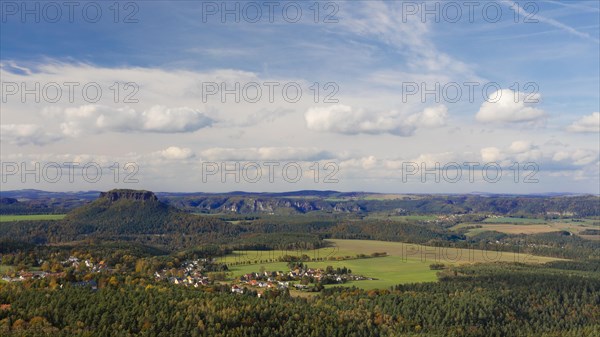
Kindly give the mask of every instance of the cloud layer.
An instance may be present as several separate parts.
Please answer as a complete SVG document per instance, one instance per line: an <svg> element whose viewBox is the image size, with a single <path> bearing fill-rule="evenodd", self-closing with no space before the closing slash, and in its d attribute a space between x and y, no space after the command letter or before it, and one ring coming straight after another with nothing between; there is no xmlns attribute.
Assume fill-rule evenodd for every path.
<svg viewBox="0 0 600 337"><path fill-rule="evenodd" d="M173 108L168 108L164 106L154 106L144 111L139 112L131 108L115 108L99 105L86 105L75 108L70 108L63 110L46 110L45 115L66 121L60 124L63 135L76 137L86 133L119 132L144 132L167 133L177 133L192 132L211 125L213 121L201 112L187 107Z"/></svg>
<svg viewBox="0 0 600 337"><path fill-rule="evenodd" d="M9 124L0 126L0 138L4 141L20 146L29 145L36 145L40 146L55 142L61 139L61 135L56 135L48 134L41 126L33 124Z"/></svg>
<svg viewBox="0 0 600 337"><path fill-rule="evenodd" d="M503 89L492 93L482 105L476 115L476 120L485 123L528 123L537 121L545 117L544 111L535 107L540 98L540 94L529 94L520 92L516 92L509 89Z"/></svg>
<svg viewBox="0 0 600 337"><path fill-rule="evenodd" d="M567 131L571 132L580 133L600 133L600 112L595 112L591 114L582 117L567 127Z"/></svg>
<svg viewBox="0 0 600 337"><path fill-rule="evenodd" d="M365 134L382 134L387 133L400 136L411 136L419 128L432 128L442 126L446 124L447 114L447 108L443 105L427 108L420 112L411 114L403 114L396 111L389 111L373 113L362 109L354 109L353 107L345 105L336 105L324 107L315 107L308 110L304 115L307 128L314 131L329 132L352 135L364 133Z"/></svg>

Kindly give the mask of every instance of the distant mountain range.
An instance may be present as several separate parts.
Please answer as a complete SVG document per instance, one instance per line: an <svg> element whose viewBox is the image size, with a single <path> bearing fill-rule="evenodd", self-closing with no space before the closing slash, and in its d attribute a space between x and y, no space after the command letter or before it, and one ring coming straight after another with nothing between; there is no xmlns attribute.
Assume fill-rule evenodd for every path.
<svg viewBox="0 0 600 337"><path fill-rule="evenodd" d="M428 195L434 196L439 195L468 195L491 196L573 196L590 195L586 194L565 192L534 193L530 194L515 194L480 192L476 191L468 193L446 193L434 194L428 193L424 194L414 193L387 193L365 192L358 191L354 192L343 192L331 190L298 190L300 191L276 192L248 192L242 191L220 192L211 193L207 192L154 192L160 198L165 197L179 197L202 196L238 196L271 197L308 197L331 198L359 198L369 196L391 196L396 195L400 196L411 195L419 196ZM0 198L31 199L42 199L47 198L66 199L95 200L101 192L96 190L84 191L56 192L33 189L22 189L18 190L0 191Z"/></svg>
<svg viewBox="0 0 600 337"><path fill-rule="evenodd" d="M394 214L444 214L481 212L515 216L543 216L550 212L555 213L570 213L580 216L589 216L600 215L600 196L570 194L502 195L484 193L462 194L386 194L380 193L324 191L309 190L274 193L258 193L237 191L225 193L188 193L160 192L155 194L147 191L117 190L109 192L92 191L76 192L49 192L37 190L17 190L0 192L0 214L23 214L66 213L100 198L130 193L135 196L153 198L179 210L190 213L222 213L245 214L259 213L278 214L291 214L315 212L340 213L355 213L386 212Z"/></svg>

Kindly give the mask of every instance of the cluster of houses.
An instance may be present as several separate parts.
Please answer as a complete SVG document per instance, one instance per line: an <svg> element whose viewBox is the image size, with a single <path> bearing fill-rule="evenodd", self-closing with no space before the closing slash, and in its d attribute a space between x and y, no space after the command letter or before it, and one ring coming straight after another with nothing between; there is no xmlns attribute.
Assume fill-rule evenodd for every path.
<svg viewBox="0 0 600 337"><path fill-rule="evenodd" d="M178 285L198 287L209 284L209 278L204 274L207 270L207 265L213 262L208 259L199 259L197 260L185 261L178 271L179 276L173 276L171 271L164 269L159 272L155 272L154 275L156 280L166 280L171 283Z"/></svg>
<svg viewBox="0 0 600 337"><path fill-rule="evenodd" d="M61 264L65 267L72 267L78 269L83 265L88 268L89 272L96 273L108 270L108 266L103 260L97 263L93 263L92 261L88 259L82 260L74 256L70 256L67 260L62 261Z"/></svg>
<svg viewBox="0 0 600 337"><path fill-rule="evenodd" d="M64 276L64 272L56 273L52 273L41 271L19 271L15 277L13 277L6 275L2 277L2 280L8 282L20 282L30 280L38 279L42 279L48 277L54 277L56 278Z"/></svg>
<svg viewBox="0 0 600 337"><path fill-rule="evenodd" d="M36 271L28 271L22 270L17 273L13 278L9 275L4 275L1 279L7 282L19 282L23 281L47 278L61 278L65 276L65 272L51 272L35 270ZM98 273L109 269L104 261L100 261L99 263L94 263L88 259L82 260L71 255L68 259L60 262L63 267L71 267L78 269L82 266L87 267L89 273ZM40 265L44 261L39 261Z"/></svg>
<svg viewBox="0 0 600 337"><path fill-rule="evenodd" d="M255 288L276 289L282 290L290 287L290 282L304 280L313 283L344 283L348 281L359 280L373 280L360 275L356 275L348 273L337 273L321 269L305 268L296 267L288 272L276 271L253 272L241 276L239 280L239 284L232 285L231 290L234 293L243 293L245 287ZM292 285L297 289L306 289L310 287L306 284L296 283Z"/></svg>

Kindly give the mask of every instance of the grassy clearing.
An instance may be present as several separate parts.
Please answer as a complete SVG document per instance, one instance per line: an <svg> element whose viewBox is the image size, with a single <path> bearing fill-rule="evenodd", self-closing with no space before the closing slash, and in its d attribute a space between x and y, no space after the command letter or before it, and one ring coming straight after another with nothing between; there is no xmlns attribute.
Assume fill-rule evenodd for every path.
<svg viewBox="0 0 600 337"><path fill-rule="evenodd" d="M2 275L6 273L15 267L12 266L2 265L0 265L0 266L0 275ZM0 279L0 283L4 283L7 282L1 279Z"/></svg>
<svg viewBox="0 0 600 337"><path fill-rule="evenodd" d="M557 220L551 220L543 223L523 223L519 224L515 223L461 223L451 228L455 230L470 226L481 226L481 228L471 228L466 234L470 236L486 231L495 231L510 234L535 234L559 231L567 231L576 234L586 229L599 229L593 220L586 220L559 219ZM589 236L581 236L586 238Z"/></svg>
<svg viewBox="0 0 600 337"><path fill-rule="evenodd" d="M354 281L343 284L342 286L354 286L366 289L385 289L397 284L406 283L436 281L436 272L429 269L429 263L423 263L417 259L402 259L398 257L388 256L378 258L360 259L341 261L307 262L308 266L312 268L320 268L324 269L328 266L337 267L346 267L352 270L353 273L363 275L368 277L377 278L377 280ZM241 275L253 272L259 272L261 267L268 271L288 271L287 263L283 262L276 262L272 263L264 263L236 266L229 268L232 275L237 278Z"/></svg>
<svg viewBox="0 0 600 337"><path fill-rule="evenodd" d="M349 257L354 257L358 254L369 255L376 252L385 252L389 255L384 257L344 260L306 262L312 268L323 268L330 266L335 268L344 266L351 269L353 273L378 279L374 280L356 281L347 283L343 286L355 286L366 289L386 289L394 285L402 283L427 282L436 280L436 271L428 269L431 263L443 263L449 265L453 265L469 263L502 261L509 262L542 263L558 259L524 254L467 249L435 247L403 243L366 240L327 240L333 243L335 247L301 251L238 251L219 260L229 264L233 278L247 273L260 271L261 267L268 271L288 271L287 262L271 262L280 256L287 255L301 256L305 254L312 258Z"/></svg>
<svg viewBox="0 0 600 337"><path fill-rule="evenodd" d="M35 215L0 215L0 222L23 221L47 220L60 220L64 218L67 214L39 214Z"/></svg>
<svg viewBox="0 0 600 337"><path fill-rule="evenodd" d="M439 217L435 215L394 215L374 214L376 215L373 215L367 216L367 219L392 220L393 221L424 221L435 220Z"/></svg>
<svg viewBox="0 0 600 337"><path fill-rule="evenodd" d="M543 219L531 218L526 218L506 217L499 217L495 218L488 218L483 221L485 223L491 223L512 224L524 224L528 223L535 224L542 224L547 222L547 221Z"/></svg>
<svg viewBox="0 0 600 337"><path fill-rule="evenodd" d="M458 264L486 262L514 262L537 263L543 263L559 259L548 257L533 256L526 254L507 252L499 252L488 250L444 247L434 247L407 243L365 240L327 240L332 242L337 246L340 253L356 252L368 255L375 252L385 252L389 255L406 259L417 259L421 262L429 264L434 263Z"/></svg>

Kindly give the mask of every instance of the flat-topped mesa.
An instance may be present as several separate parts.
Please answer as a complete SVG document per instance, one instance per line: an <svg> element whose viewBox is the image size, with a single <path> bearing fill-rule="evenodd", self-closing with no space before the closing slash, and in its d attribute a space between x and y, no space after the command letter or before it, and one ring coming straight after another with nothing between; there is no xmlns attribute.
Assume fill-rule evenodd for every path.
<svg viewBox="0 0 600 337"><path fill-rule="evenodd" d="M105 198L112 202L114 202L121 199L139 201L158 201L158 199L154 193L150 191L141 190L121 189L117 189L106 192L101 192L100 198Z"/></svg>

